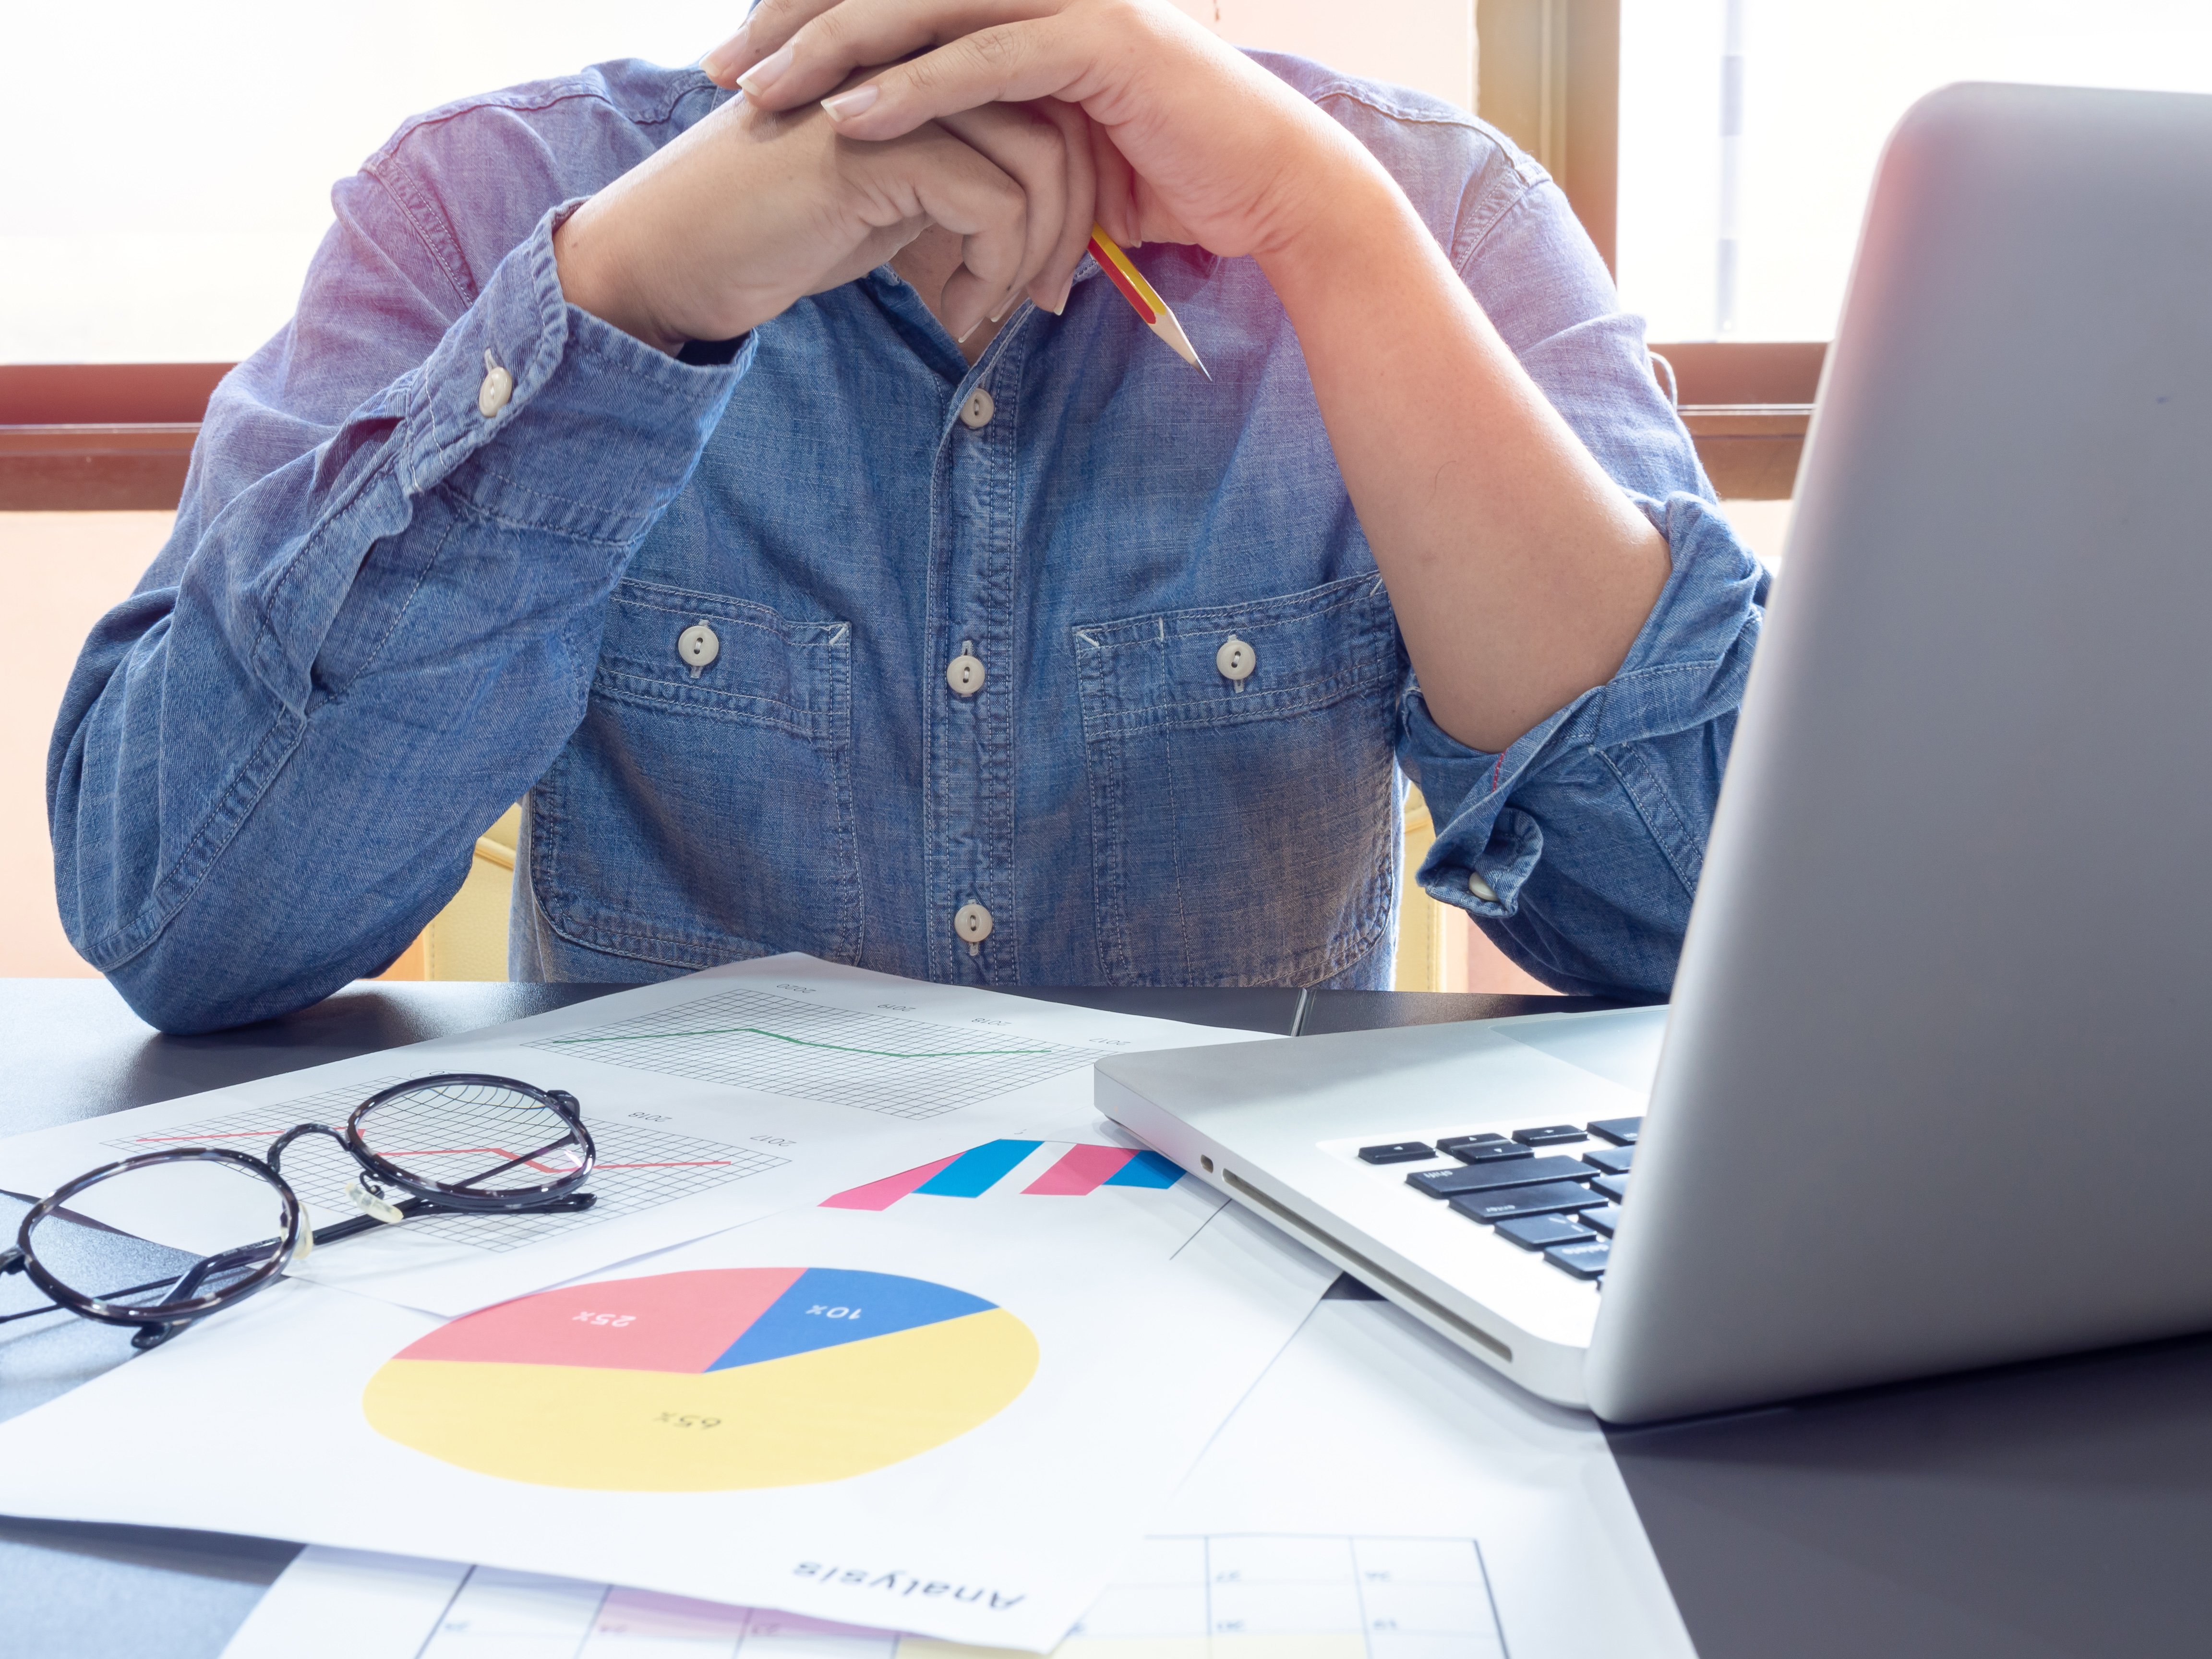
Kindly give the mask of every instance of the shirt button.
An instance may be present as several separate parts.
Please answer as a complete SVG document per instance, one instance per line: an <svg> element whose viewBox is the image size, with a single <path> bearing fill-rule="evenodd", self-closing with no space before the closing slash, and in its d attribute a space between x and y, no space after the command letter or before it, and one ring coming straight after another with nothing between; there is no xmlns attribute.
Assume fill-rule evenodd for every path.
<svg viewBox="0 0 2212 1659"><path fill-rule="evenodd" d="M703 620L682 631L678 641L678 653L682 660L690 665L694 676L715 661L720 654L720 639L713 629Z"/></svg>
<svg viewBox="0 0 2212 1659"><path fill-rule="evenodd" d="M495 416L506 407L512 397L514 383L511 373L496 363L490 350L487 349L483 355L487 372L480 385L477 405L481 416L488 420Z"/></svg>
<svg viewBox="0 0 2212 1659"><path fill-rule="evenodd" d="M980 429L990 422L995 413L995 403L989 391L979 386L973 390L960 409L959 418L971 430Z"/></svg>
<svg viewBox="0 0 2212 1659"><path fill-rule="evenodd" d="M1470 871L1468 878L1468 885L1470 891L1475 897L1482 901L1493 902L1497 902L1497 894L1479 872Z"/></svg>
<svg viewBox="0 0 2212 1659"><path fill-rule="evenodd" d="M1253 647L1232 635L1219 648L1215 659L1218 670L1225 678L1239 684L1249 678L1256 667L1256 653Z"/></svg>
<svg viewBox="0 0 2212 1659"><path fill-rule="evenodd" d="M972 653L972 641L963 641L963 652L948 664L945 677L951 690L963 698L971 697L981 690L986 681L986 670L981 661Z"/></svg>
<svg viewBox="0 0 2212 1659"><path fill-rule="evenodd" d="M954 930L958 937L968 943L970 955L979 954L980 944L991 935L994 923L990 912L980 903L969 902L957 910L953 920Z"/></svg>

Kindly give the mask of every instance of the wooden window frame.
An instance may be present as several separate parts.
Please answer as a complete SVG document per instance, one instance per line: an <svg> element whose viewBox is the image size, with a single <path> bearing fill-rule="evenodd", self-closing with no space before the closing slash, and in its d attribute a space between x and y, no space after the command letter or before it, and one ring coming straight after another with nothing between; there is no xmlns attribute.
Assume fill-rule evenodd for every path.
<svg viewBox="0 0 2212 1659"><path fill-rule="evenodd" d="M1478 112L1530 153L1558 181L1611 270L1617 268L1620 0L1477 0ZM1791 495L1826 350L1825 342L1700 342L1651 344L1674 369L1678 404L1716 490L1724 499L1783 499Z"/></svg>
<svg viewBox="0 0 2212 1659"><path fill-rule="evenodd" d="M191 449L210 394L228 363L0 365L0 511L173 509L178 505Z"/></svg>
<svg viewBox="0 0 2212 1659"><path fill-rule="evenodd" d="M0 511L169 509L176 507L209 395L229 364L0 365ZM1476 0L1479 110L1539 160L1559 183L1608 265L1614 267L1617 236L1620 0ZM1680 412L1719 495L1734 499L1781 499L1791 494L1826 349L1825 343L1689 342L1652 345L1673 368Z"/></svg>

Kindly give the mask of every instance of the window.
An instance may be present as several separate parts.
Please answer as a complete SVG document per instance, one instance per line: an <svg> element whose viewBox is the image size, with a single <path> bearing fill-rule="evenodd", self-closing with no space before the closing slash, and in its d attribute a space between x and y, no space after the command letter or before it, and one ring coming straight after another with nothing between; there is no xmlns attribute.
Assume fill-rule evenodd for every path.
<svg viewBox="0 0 2212 1659"><path fill-rule="evenodd" d="M1655 340L1825 340L1832 334L1868 192L1886 135L1917 96L1953 81L1993 80L2212 92L2212 8L2201 0L1620 0L1618 272L1625 302L1646 314Z"/></svg>

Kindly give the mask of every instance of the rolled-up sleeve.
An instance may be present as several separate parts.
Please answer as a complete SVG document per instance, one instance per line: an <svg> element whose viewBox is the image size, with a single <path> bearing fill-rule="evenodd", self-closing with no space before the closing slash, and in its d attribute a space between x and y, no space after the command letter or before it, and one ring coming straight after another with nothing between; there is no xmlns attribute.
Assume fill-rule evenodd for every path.
<svg viewBox="0 0 2212 1659"><path fill-rule="evenodd" d="M1771 578L1720 514L1688 434L1652 373L1640 319L1620 309L1607 270L1556 186L1527 159L1506 150L1471 180L1451 246L1463 276L1528 372L1613 478L1667 538L1670 576L1619 672L1497 754L1467 748L1437 726L1415 685L1401 701L1401 763L1420 787L1439 830L1417 876L1425 892L1466 911L1512 961L1556 989L1589 994L1663 995L1671 988Z"/></svg>
<svg viewBox="0 0 2212 1659"><path fill-rule="evenodd" d="M1668 537L1671 576L1622 667L1611 681L1577 699L1498 754L1458 744L1434 724L1416 687L1404 700L1401 761L1420 784L1440 830L1418 873L1424 890L1468 912L1510 959L1556 989L1588 994L1663 994L1671 986L1770 580L1709 501L1685 494L1638 502Z"/></svg>

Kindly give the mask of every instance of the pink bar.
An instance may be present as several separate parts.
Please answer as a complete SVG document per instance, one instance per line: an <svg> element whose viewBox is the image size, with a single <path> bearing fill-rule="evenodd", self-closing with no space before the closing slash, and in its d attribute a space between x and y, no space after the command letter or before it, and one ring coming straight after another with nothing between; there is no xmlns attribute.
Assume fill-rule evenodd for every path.
<svg viewBox="0 0 2212 1659"><path fill-rule="evenodd" d="M1054 1195L1083 1195L1090 1194L1118 1171L1135 1156L1133 1150L1109 1146L1077 1144L1024 1191L1029 1194Z"/></svg>
<svg viewBox="0 0 2212 1659"><path fill-rule="evenodd" d="M820 1206L877 1212L885 1210L952 1164L962 1154L954 1154L922 1166L841 1193L823 1200Z"/></svg>

